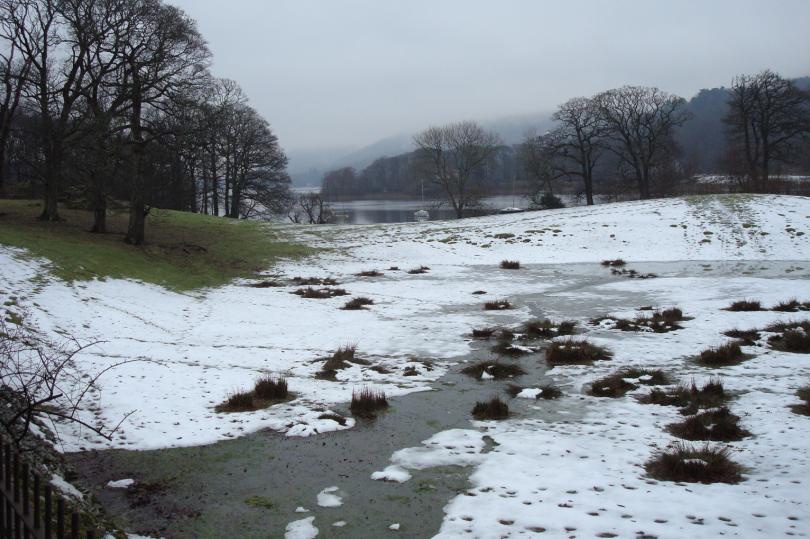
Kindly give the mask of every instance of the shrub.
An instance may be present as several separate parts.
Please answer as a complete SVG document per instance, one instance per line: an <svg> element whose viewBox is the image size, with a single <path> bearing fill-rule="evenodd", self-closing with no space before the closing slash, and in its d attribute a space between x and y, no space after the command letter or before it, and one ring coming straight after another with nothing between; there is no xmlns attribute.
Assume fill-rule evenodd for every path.
<svg viewBox="0 0 810 539"><path fill-rule="evenodd" d="M565 204L560 198L550 192L546 192L541 197L538 202L538 206L542 209L557 209L564 208Z"/></svg>
<svg viewBox="0 0 810 539"><path fill-rule="evenodd" d="M554 341L546 352L546 361L551 365L574 364L587 364L595 361L611 359L612 355L606 348L592 344L586 340L577 340L569 339L565 341Z"/></svg>
<svg viewBox="0 0 810 539"><path fill-rule="evenodd" d="M337 288L324 288L318 289L311 287L307 287L305 288L301 288L292 293L308 299L325 299L340 296L348 295L348 293L345 289Z"/></svg>
<svg viewBox="0 0 810 539"><path fill-rule="evenodd" d="M384 274L379 271L375 270L365 270L367 271L362 271L356 274L356 276L363 277L378 277L383 275Z"/></svg>
<svg viewBox="0 0 810 539"><path fill-rule="evenodd" d="M257 398L270 401L281 400L288 398L288 384L286 378L274 378L266 376L258 379L254 387L254 393Z"/></svg>
<svg viewBox="0 0 810 539"><path fill-rule="evenodd" d="M682 415L693 415L701 409L721 407L729 398L725 391L721 381L717 379L713 379L699 388L693 380L690 385L680 385L664 390L654 388L647 394L639 398L639 401L645 404L653 404L680 407Z"/></svg>
<svg viewBox="0 0 810 539"><path fill-rule="evenodd" d="M744 344L744 345L751 346L755 345L757 341L761 338L759 331L755 330L741 330L736 328L724 332L723 335L738 340Z"/></svg>
<svg viewBox="0 0 810 539"><path fill-rule="evenodd" d="M225 402L217 406L215 409L220 412L237 412L252 411L256 409L252 393L244 391L234 391L228 395Z"/></svg>
<svg viewBox="0 0 810 539"><path fill-rule="evenodd" d="M487 302L483 305L485 310L506 310L512 308L512 304L508 300L502 299L500 300L495 300Z"/></svg>
<svg viewBox="0 0 810 539"><path fill-rule="evenodd" d="M489 401L481 402L477 402L472 410L472 414L475 419L482 420L493 420L504 419L509 416L509 409L507 404L498 397L492 397Z"/></svg>
<svg viewBox="0 0 810 539"><path fill-rule="evenodd" d="M750 433L739 426L739 417L731 413L725 406L718 409L706 411L690 417L679 423L668 425L667 430L673 435L686 440L695 441L708 441L723 442L738 441L750 435Z"/></svg>
<svg viewBox="0 0 810 539"><path fill-rule="evenodd" d="M526 371L518 365L509 363L503 363L498 361L484 360L470 365L462 369L461 372L472 377L480 379L486 374L494 379L498 380L526 374Z"/></svg>
<svg viewBox="0 0 810 539"><path fill-rule="evenodd" d="M353 391L350 409L353 415L360 417L372 417L376 411L388 408L388 404L386 396L383 391L373 389L368 387L364 387L358 391Z"/></svg>
<svg viewBox="0 0 810 539"><path fill-rule="evenodd" d="M418 268L414 268L410 270L408 270L407 274L422 274L426 273L431 269L428 267L423 265Z"/></svg>
<svg viewBox="0 0 810 539"><path fill-rule="evenodd" d="M733 365L737 364L746 359L746 357L743 353L738 342L730 342L720 346L704 350L700 355L697 360L699 364L710 367L715 367Z"/></svg>
<svg viewBox="0 0 810 539"><path fill-rule="evenodd" d="M357 297L348 301L342 308L344 310L363 310L366 306L375 304L372 299L364 297Z"/></svg>
<svg viewBox="0 0 810 539"><path fill-rule="evenodd" d="M742 312L759 311L763 310L759 301L753 300L741 300L733 302L729 307L728 306L725 310L737 312Z"/></svg>
<svg viewBox="0 0 810 539"><path fill-rule="evenodd" d="M790 407L793 412L797 414L803 415L810 416L810 385L800 388L795 395L805 402L799 404L791 405Z"/></svg>
<svg viewBox="0 0 810 539"><path fill-rule="evenodd" d="M787 312L796 312L802 308L802 304L794 298L784 301L779 303L771 309L772 311Z"/></svg>
<svg viewBox="0 0 810 539"><path fill-rule="evenodd" d="M700 483L739 483L742 479L741 474L743 470L741 466L730 459L728 448L714 448L708 445L701 448L696 448L686 444L679 443L672 447L656 454L645 464L645 468L649 475L658 480L665 481Z"/></svg>
<svg viewBox="0 0 810 539"><path fill-rule="evenodd" d="M612 260L605 260L601 262L602 266L609 267L621 267L626 265L626 261L622 259L614 259Z"/></svg>
<svg viewBox="0 0 810 539"><path fill-rule="evenodd" d="M520 262L518 261L506 260L502 260L500 264L500 268L503 269L517 270L520 269Z"/></svg>

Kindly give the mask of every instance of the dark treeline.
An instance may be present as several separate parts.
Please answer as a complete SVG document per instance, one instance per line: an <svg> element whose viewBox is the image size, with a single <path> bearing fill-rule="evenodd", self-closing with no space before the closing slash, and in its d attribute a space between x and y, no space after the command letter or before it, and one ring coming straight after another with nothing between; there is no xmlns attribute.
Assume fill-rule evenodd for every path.
<svg viewBox="0 0 810 539"><path fill-rule="evenodd" d="M677 195L711 188L700 182L700 175L724 176L722 188L760 192L785 188L780 178L787 174L810 175L810 78L787 80L768 70L758 74L737 77L729 88L704 90L689 101L654 88L630 86L609 90L588 98L574 98L559 106L553 115L554 127L545 133L529 132L519 144L507 145L475 123L465 122L427 129L415 137L415 152L378 159L360 172L347 167L325 173L321 190L327 199L374 197L418 196L424 186L425 196L444 198L460 215L485 195L523 193L536 202L555 192L575 195L591 205L596 195L610 199Z"/></svg>
<svg viewBox="0 0 810 539"><path fill-rule="evenodd" d="M58 202L63 201L94 211L94 232L105 232L108 204L121 202L130 209L126 242L143 244L145 222L151 206L235 217L244 217L275 210L289 202L287 160L267 122L250 105L236 82L214 78L208 70L211 55L193 20L182 11L159 0L0 0L0 193L43 197L42 220L60 221Z"/></svg>

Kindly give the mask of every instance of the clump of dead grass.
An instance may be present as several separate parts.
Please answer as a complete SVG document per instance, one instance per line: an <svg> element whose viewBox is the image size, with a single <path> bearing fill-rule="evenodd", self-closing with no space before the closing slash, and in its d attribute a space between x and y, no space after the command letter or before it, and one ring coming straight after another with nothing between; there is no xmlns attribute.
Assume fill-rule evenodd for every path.
<svg viewBox="0 0 810 539"><path fill-rule="evenodd" d="M497 380L505 379L526 374L526 372L520 365L489 360L482 360L467 366L461 370L462 373L477 379L485 379L489 378Z"/></svg>
<svg viewBox="0 0 810 539"><path fill-rule="evenodd" d="M708 444L702 447L694 447L688 444L679 443L656 454L645 464L645 468L649 475L657 480L696 483L726 483L735 484L741 481L743 468L729 457L729 449L724 447L713 447Z"/></svg>
<svg viewBox="0 0 810 539"><path fill-rule="evenodd" d="M359 390L353 391L350 409L353 415L367 418L372 417L378 412L385 409L389 406L387 401L387 397L383 391L367 387L364 387Z"/></svg>
<svg viewBox="0 0 810 539"><path fill-rule="evenodd" d="M727 407L723 407L702 412L689 417L682 422L669 425L666 429L676 437L692 441L705 441L724 442L739 441L751 434L739 425L739 417L731 413Z"/></svg>
<svg viewBox="0 0 810 539"><path fill-rule="evenodd" d="M478 420L496 420L509 418L509 410L508 405L496 396L487 401L476 403L472 411L473 417Z"/></svg>
<svg viewBox="0 0 810 539"><path fill-rule="evenodd" d="M546 352L546 362L552 365L581 364L588 364L594 361L610 360L613 354L604 347L593 344L586 340L579 340L569 339L562 341L553 341Z"/></svg>

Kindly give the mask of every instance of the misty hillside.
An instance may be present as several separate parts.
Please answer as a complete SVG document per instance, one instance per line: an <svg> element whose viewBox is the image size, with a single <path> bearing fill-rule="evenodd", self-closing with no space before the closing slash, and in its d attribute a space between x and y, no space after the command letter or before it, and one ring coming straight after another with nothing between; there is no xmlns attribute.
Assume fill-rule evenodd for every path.
<svg viewBox="0 0 810 539"><path fill-rule="evenodd" d="M721 87L701 90L687 102L687 108L692 115L691 119L679 129L676 136L689 163L696 172L708 173L715 172L720 165L723 155L725 135L722 119L726 112L729 89ZM294 151L289 153L289 171L295 186L320 185L324 173L337 168L352 167L360 171L378 158L396 156L412 151L411 134L399 133L360 148L335 148ZM539 112L530 114L508 116L480 122L484 127L499 134L506 145L518 144L528 130L533 129L542 132L552 127L551 112ZM797 84L804 89L810 89L810 76L795 79Z"/></svg>

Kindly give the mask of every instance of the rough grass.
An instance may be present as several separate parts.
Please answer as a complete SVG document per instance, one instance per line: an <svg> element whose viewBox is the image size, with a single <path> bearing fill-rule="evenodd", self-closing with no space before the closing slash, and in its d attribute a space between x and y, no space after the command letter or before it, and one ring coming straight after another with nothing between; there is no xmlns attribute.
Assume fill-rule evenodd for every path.
<svg viewBox="0 0 810 539"><path fill-rule="evenodd" d="M426 266L423 265L419 267L411 269L406 272L409 274L424 274L429 272L430 268Z"/></svg>
<svg viewBox="0 0 810 539"><path fill-rule="evenodd" d="M551 384L545 384L537 387L542 390L536 399L553 400L563 397L563 392L558 386ZM516 384L508 384L505 390L508 394L514 398L522 391L526 388Z"/></svg>
<svg viewBox="0 0 810 539"><path fill-rule="evenodd" d="M773 348L781 351L797 353L810 353L810 321L777 323L766 328L767 331L779 334L768 338L769 345Z"/></svg>
<svg viewBox="0 0 810 539"><path fill-rule="evenodd" d="M292 293L300 296L306 299L326 299L334 297L349 295L345 289L339 288L319 288L307 287L305 288L300 288L293 292Z"/></svg>
<svg viewBox="0 0 810 539"><path fill-rule="evenodd" d="M92 234L88 232L92 225L92 212L59 208L64 221L55 223L37 221L42 205L38 201L15 200L0 200L0 244L27 249L32 255L49 259L49 272L66 281L81 281L96 278L123 278L137 280L180 291L222 285L236 278L249 277L272 266L278 259L302 257L313 253L312 248L289 242L281 229L258 221L236 220L176 211L153 209L147 218L145 246L135 247L123 243L128 221L128 211L114 210L108 217L109 234Z"/></svg>
<svg viewBox="0 0 810 539"><path fill-rule="evenodd" d="M350 409L353 415L360 417L373 417L376 412L388 408L388 404L386 396L383 391L373 389L368 387L365 387L359 390L353 391Z"/></svg>
<svg viewBox="0 0 810 539"><path fill-rule="evenodd" d="M500 263L500 268L503 269L516 270L520 269L521 266L519 261L509 260L502 260Z"/></svg>
<svg viewBox="0 0 810 539"><path fill-rule="evenodd" d="M770 309L773 311L784 312L796 312L803 308L803 304L794 298L792 298L786 301L782 301Z"/></svg>
<svg viewBox="0 0 810 539"><path fill-rule="evenodd" d="M509 410L508 405L496 396L487 401L476 403L472 411L473 417L478 420L495 420L508 418L509 414Z"/></svg>
<svg viewBox="0 0 810 539"><path fill-rule="evenodd" d="M471 333L474 338L483 339L489 339L494 335L498 328L477 328L479 329L474 328Z"/></svg>
<svg viewBox="0 0 810 539"><path fill-rule="evenodd" d="M277 281L271 280L258 281L260 282L251 283L249 286L253 288L257 288L261 289L266 288L281 287L285 285Z"/></svg>
<svg viewBox="0 0 810 539"><path fill-rule="evenodd" d="M723 345L705 350L698 355L697 362L702 365L709 367L718 367L738 364L748 358L742 351L739 342L730 342Z"/></svg>
<svg viewBox="0 0 810 539"><path fill-rule="evenodd" d="M346 418L338 414L332 413L324 413L320 415L319 414L318 419L325 420L331 420L337 423L342 426L345 426L347 422Z"/></svg>
<svg viewBox="0 0 810 539"><path fill-rule="evenodd" d="M243 412L256 410L257 408L254 402L254 396L252 392L242 391L237 390L230 393L223 404L218 405L215 409L219 412Z"/></svg>
<svg viewBox="0 0 810 539"><path fill-rule="evenodd" d="M810 416L810 385L808 385L799 389L796 393L796 396L804 402L797 404L791 405L790 407L793 412L801 415Z"/></svg>
<svg viewBox="0 0 810 539"><path fill-rule="evenodd" d="M601 265L607 267L621 267L626 265L626 261L622 259L618 258L618 259L609 260L605 260L601 262Z"/></svg>
<svg viewBox="0 0 810 539"><path fill-rule="evenodd" d="M690 417L679 423L672 424L667 427L668 431L675 436L689 441L704 441L725 442L738 441L750 436L750 432L739 426L739 417L731 413L726 406L717 409L706 411Z"/></svg>
<svg viewBox="0 0 810 539"><path fill-rule="evenodd" d="M512 305L509 301L504 299L489 301L484 304L484 310L504 310L511 309Z"/></svg>
<svg viewBox="0 0 810 539"><path fill-rule="evenodd" d="M624 396L628 392L636 389L641 385L655 386L656 385L666 385L670 383L669 378L663 371L632 368L627 368L605 377L593 381L588 392L591 396L616 398Z"/></svg>
<svg viewBox="0 0 810 539"><path fill-rule="evenodd" d="M743 468L729 458L729 448L712 447L708 445L698 448L686 444L680 443L668 449L658 452L645 464L645 468L649 475L657 480L696 483L726 483L735 484L741 481Z"/></svg>
<svg viewBox="0 0 810 539"><path fill-rule="evenodd" d="M752 346L761 338L760 332L754 329L748 330L741 330L736 328L727 331L722 334L728 337L739 340L743 345Z"/></svg>
<svg viewBox="0 0 810 539"><path fill-rule="evenodd" d="M573 321L562 321L557 324L548 319L535 319L526 322L519 327L518 331L529 338L552 338L556 336L566 335L570 335L574 333L576 328L577 322Z"/></svg>
<svg viewBox="0 0 810 539"><path fill-rule="evenodd" d="M461 370L462 373L477 379L481 379L484 373L497 380L509 378L526 374L526 371L518 365L509 363L503 363L498 361L485 360L469 365Z"/></svg>
<svg viewBox="0 0 810 539"><path fill-rule="evenodd" d="M563 341L553 341L546 352L546 362L552 365L579 364L588 364L594 361L607 360L611 359L612 355L610 351L603 347L595 345L586 340L577 340L570 339Z"/></svg>
<svg viewBox="0 0 810 539"><path fill-rule="evenodd" d="M638 316L632 320L609 316L597 318L590 322L594 325L598 325L607 319L614 323L613 329L624 331L652 331L656 333L665 333L683 328L676 323L687 319L680 308L675 307L655 311L649 316Z"/></svg>
<svg viewBox="0 0 810 539"><path fill-rule="evenodd" d="M760 301L754 300L739 300L731 303L725 310L729 311L738 312L746 312L759 311L763 310L762 306Z"/></svg>
<svg viewBox="0 0 810 539"><path fill-rule="evenodd" d="M338 284L338 282L336 279L329 277L324 278L316 277L305 277L297 276L292 279L293 283L300 286L334 286Z"/></svg>
<svg viewBox="0 0 810 539"><path fill-rule="evenodd" d="M348 301L342 308L344 310L363 310L366 306L373 305L374 301L372 299L365 297L357 297Z"/></svg>
<svg viewBox="0 0 810 539"><path fill-rule="evenodd" d="M533 353L525 347L521 346L515 346L509 339L504 339L498 341L491 349L492 352L500 355L515 357Z"/></svg>
<svg viewBox="0 0 810 539"><path fill-rule="evenodd" d="M721 381L717 379L713 379L698 388L694 380L688 385L681 384L672 388L662 389L654 388L647 394L640 397L639 402L646 404L654 404L666 406L674 406L680 408L683 415L693 415L701 409L705 409L721 407L728 401L729 397L725 391Z"/></svg>

